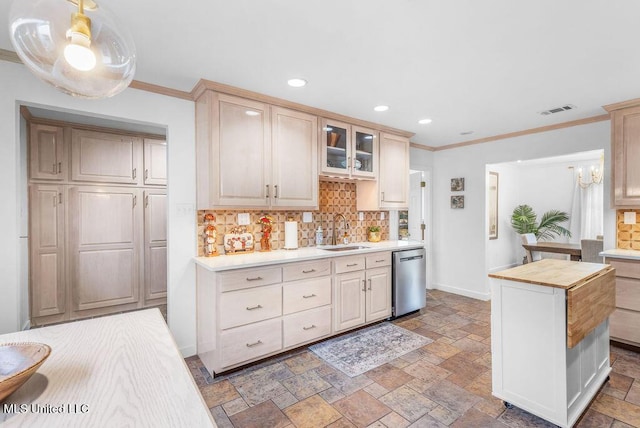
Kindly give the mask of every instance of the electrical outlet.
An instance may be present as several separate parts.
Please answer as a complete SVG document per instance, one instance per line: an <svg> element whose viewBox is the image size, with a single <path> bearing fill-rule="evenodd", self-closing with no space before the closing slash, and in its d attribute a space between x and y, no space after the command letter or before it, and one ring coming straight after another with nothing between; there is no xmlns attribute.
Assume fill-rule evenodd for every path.
<svg viewBox="0 0 640 428"><path fill-rule="evenodd" d="M380 212L380 220L384 220L385 218L385 212Z"/></svg>
<svg viewBox="0 0 640 428"><path fill-rule="evenodd" d="M249 213L239 213L237 217L238 217L238 225L249 225L250 223L250 217Z"/></svg>
<svg viewBox="0 0 640 428"><path fill-rule="evenodd" d="M364 214L363 212L359 212L358 215L358 219L359 221L363 221L364 219Z"/></svg>
<svg viewBox="0 0 640 428"><path fill-rule="evenodd" d="M311 223L313 220L312 213L310 212L303 212L303 217L302 219L303 223Z"/></svg>

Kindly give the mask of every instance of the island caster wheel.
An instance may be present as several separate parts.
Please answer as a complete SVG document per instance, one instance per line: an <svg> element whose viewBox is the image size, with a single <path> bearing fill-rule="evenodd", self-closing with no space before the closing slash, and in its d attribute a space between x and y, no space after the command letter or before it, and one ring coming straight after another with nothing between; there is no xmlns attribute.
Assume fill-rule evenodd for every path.
<svg viewBox="0 0 640 428"><path fill-rule="evenodd" d="M506 401L503 401L505 408L510 409L512 409L514 407L513 404L510 403Z"/></svg>

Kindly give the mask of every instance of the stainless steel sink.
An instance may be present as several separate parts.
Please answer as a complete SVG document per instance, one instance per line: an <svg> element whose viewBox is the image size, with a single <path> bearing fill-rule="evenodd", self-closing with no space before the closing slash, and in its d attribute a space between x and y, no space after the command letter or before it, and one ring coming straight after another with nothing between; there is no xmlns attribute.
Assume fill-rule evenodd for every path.
<svg viewBox="0 0 640 428"><path fill-rule="evenodd" d="M329 251L348 251L352 250L365 249L370 248L366 246L353 245L351 246L345 246L325 247L320 247L318 248L324 250Z"/></svg>

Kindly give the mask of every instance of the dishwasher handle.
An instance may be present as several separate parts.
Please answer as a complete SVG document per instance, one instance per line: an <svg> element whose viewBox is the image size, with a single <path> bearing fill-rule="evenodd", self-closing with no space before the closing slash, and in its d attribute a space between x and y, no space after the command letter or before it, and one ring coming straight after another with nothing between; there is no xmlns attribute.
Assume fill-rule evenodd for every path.
<svg viewBox="0 0 640 428"><path fill-rule="evenodd" d="M415 255L417 256L406 257L402 258L402 257L398 260L401 262L415 260L423 259L424 257L424 255Z"/></svg>

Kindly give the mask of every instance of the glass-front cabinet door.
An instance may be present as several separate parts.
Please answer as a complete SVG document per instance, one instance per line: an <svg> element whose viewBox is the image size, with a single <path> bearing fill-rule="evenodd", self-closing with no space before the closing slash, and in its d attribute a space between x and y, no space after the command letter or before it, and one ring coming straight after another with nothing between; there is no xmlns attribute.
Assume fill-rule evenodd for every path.
<svg viewBox="0 0 640 428"><path fill-rule="evenodd" d="M321 128L321 169L323 173L340 175L341 176L349 176L351 163L351 144L350 125L326 119L322 119Z"/></svg>
<svg viewBox="0 0 640 428"><path fill-rule="evenodd" d="M351 172L353 176L375 178L377 174L378 133L369 129L353 126L352 131L353 150L351 168Z"/></svg>

